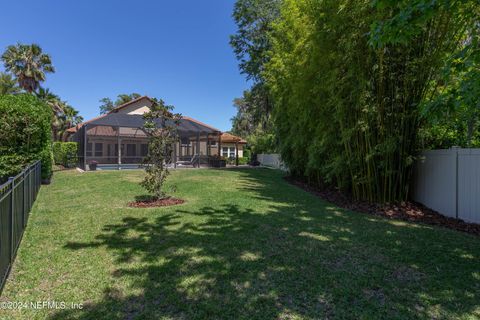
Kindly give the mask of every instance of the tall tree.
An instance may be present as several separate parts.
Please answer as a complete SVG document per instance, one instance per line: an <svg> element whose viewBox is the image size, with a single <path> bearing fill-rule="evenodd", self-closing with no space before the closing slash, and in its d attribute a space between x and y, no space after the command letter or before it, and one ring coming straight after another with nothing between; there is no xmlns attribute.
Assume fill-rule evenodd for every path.
<svg viewBox="0 0 480 320"><path fill-rule="evenodd" d="M8 46L2 57L6 71L14 74L18 81L20 87L30 93L35 91L39 87L40 83L46 80L46 73L53 73L55 70L52 64L50 56L47 54L43 53L41 47L36 44L27 45L18 43L20 44Z"/></svg>
<svg viewBox="0 0 480 320"><path fill-rule="evenodd" d="M64 103L63 110L62 114L59 115L60 123L59 128L57 132L57 140L65 141L67 136L67 132L66 130L77 125L83 121L83 117L80 116L78 111L76 110L66 102L62 102Z"/></svg>
<svg viewBox="0 0 480 320"><path fill-rule="evenodd" d="M242 73L246 75L248 80L253 80L255 83L263 81L262 72L269 59L268 52L271 48L271 44L269 34L272 29L272 23L279 15L281 0L237 0L234 7L233 16L238 28L236 34L231 36L230 43L239 62L239 67Z"/></svg>
<svg viewBox="0 0 480 320"><path fill-rule="evenodd" d="M108 113L116 107L114 103L110 98L106 97L99 100L99 101L101 104L99 108L100 110L100 114L106 114Z"/></svg>
<svg viewBox="0 0 480 320"><path fill-rule="evenodd" d="M255 133L260 136L264 132L269 131L271 124L270 116L273 108L273 104L268 90L265 85L263 74L265 67L269 60L269 52L271 49L271 44L270 33L273 29L273 23L279 17L281 0L237 0L234 7L233 16L238 28L236 34L232 35L230 39L230 43L239 62L239 67L242 74L246 75L247 79L253 82L252 89L245 91L242 98L235 99L234 104L237 109L237 114L232 120L232 131L239 133L244 137Z"/></svg>
<svg viewBox="0 0 480 320"><path fill-rule="evenodd" d="M52 137L54 141L58 141L65 140L66 134L67 129L76 125L84 119L78 115L78 111L76 110L65 101L61 100L61 98L57 95L52 92L47 88L39 87L38 91L36 94L36 96L50 106L53 112L52 115Z"/></svg>
<svg viewBox="0 0 480 320"><path fill-rule="evenodd" d="M140 97L141 97L141 95L137 93L133 93L129 94L119 94L114 103L109 97L103 98L98 102L102 103L99 108L100 108L100 114L104 114L108 113L117 107L131 101Z"/></svg>
<svg viewBox="0 0 480 320"><path fill-rule="evenodd" d="M115 101L115 105L118 106L119 106L126 103L138 98L142 96L141 95L137 93L132 93L130 94L120 94L117 96L117 100Z"/></svg>
<svg viewBox="0 0 480 320"><path fill-rule="evenodd" d="M449 148L453 146L470 147L480 147L480 23L472 26L464 43L457 53L448 59L441 78L433 87L430 94L431 98L426 100L423 106L422 114L424 123L421 133L422 141L424 148Z"/></svg>
<svg viewBox="0 0 480 320"><path fill-rule="evenodd" d="M479 10L477 0L403 0L399 1L383 0L323 0L284 0L281 17L274 23L271 57L265 69L264 75L275 101L274 121L282 156L291 171L315 183L329 183L350 193L357 199L382 202L405 200L408 196L413 164L419 150L418 133L421 126L420 105L432 91L445 61L465 43L468 28L478 23L479 19L472 16Z"/></svg>
<svg viewBox="0 0 480 320"><path fill-rule="evenodd" d="M63 112L63 105L61 100L59 96L53 93L50 89L41 87L39 87L38 91L36 94L37 97L47 103L52 109L54 113L59 113Z"/></svg>
<svg viewBox="0 0 480 320"><path fill-rule="evenodd" d="M17 86L17 81L9 74L8 73L0 72L0 95L11 94L15 94L20 92L21 88Z"/></svg>

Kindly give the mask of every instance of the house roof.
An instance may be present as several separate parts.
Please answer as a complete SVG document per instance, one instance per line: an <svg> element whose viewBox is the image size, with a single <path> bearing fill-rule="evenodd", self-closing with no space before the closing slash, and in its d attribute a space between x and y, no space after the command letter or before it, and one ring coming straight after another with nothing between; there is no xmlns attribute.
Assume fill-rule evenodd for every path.
<svg viewBox="0 0 480 320"><path fill-rule="evenodd" d="M220 132L222 131L216 128L199 121L190 117L186 116L182 116L182 120L183 119L194 122L198 124L209 128L214 131Z"/></svg>
<svg viewBox="0 0 480 320"><path fill-rule="evenodd" d="M113 113L117 112L122 109L143 99L146 99L153 104L154 102L152 99L147 96L142 96L137 98L136 98L125 103L121 105L116 107L110 111L109 112L109 113Z"/></svg>
<svg viewBox="0 0 480 320"><path fill-rule="evenodd" d="M67 129L67 132L74 134L73 133L77 132L84 124L99 125L122 126L129 127L142 127L144 123L143 116L141 115L135 115L118 113L118 111L143 99L148 99L151 103L155 102L147 96L142 96L121 105L112 110L108 113L84 122L77 125L77 126ZM208 133L221 132L220 130L197 120L183 115L180 123L179 130L184 132L197 133L197 132Z"/></svg>
<svg viewBox="0 0 480 320"><path fill-rule="evenodd" d="M106 116L108 114L104 114L99 116L84 122L78 124L74 127L72 127L66 130L66 131L70 133L74 133L78 131L83 125L90 123L98 119L100 119Z"/></svg>
<svg viewBox="0 0 480 320"><path fill-rule="evenodd" d="M222 143L236 143L245 144L248 142L240 137L225 132L224 134L223 132L220 138Z"/></svg>
<svg viewBox="0 0 480 320"><path fill-rule="evenodd" d="M105 126L135 128L143 128L145 121L142 115L134 114L114 113L110 113L105 116L89 122L88 125L91 126ZM177 129L180 135L188 135L200 133L201 134L208 134L220 132L212 128L191 120L188 118L182 118L179 122ZM160 119L156 120L158 128L162 125ZM168 124L173 126L173 123Z"/></svg>

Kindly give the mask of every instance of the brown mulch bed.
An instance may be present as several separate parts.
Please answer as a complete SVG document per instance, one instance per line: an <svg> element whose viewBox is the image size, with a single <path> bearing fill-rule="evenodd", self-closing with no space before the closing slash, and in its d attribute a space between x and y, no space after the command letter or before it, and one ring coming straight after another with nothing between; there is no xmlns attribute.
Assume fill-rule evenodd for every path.
<svg viewBox="0 0 480 320"><path fill-rule="evenodd" d="M159 199L142 199L127 203L129 207L140 208L160 207L171 206L175 205L182 204L186 201L182 199L173 198L169 197L171 198Z"/></svg>
<svg viewBox="0 0 480 320"><path fill-rule="evenodd" d="M313 187L302 181L289 177L284 178L290 183L304 190L317 196L342 208L354 211L406 221L426 224L440 226L480 236L480 224L468 223L462 220L444 216L435 211L417 203L409 201L405 202L390 204L379 204L353 200L351 197L337 190L330 188L319 188Z"/></svg>

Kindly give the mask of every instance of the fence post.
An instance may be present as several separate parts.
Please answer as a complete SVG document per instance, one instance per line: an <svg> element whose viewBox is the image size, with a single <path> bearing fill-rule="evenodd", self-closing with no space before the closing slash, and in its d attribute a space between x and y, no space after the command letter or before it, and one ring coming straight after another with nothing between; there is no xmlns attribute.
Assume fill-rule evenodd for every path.
<svg viewBox="0 0 480 320"><path fill-rule="evenodd" d="M11 240L10 247L10 262L13 263L14 251L14 190L15 184L14 179L15 178L12 177L8 178L8 179L10 183L10 232L10 242Z"/></svg>

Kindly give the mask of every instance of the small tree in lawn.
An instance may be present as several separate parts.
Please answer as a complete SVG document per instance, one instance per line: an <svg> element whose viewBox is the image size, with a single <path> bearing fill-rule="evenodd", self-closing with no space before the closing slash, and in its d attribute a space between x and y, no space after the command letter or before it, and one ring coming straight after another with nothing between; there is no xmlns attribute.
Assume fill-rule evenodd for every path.
<svg viewBox="0 0 480 320"><path fill-rule="evenodd" d="M155 200L159 200L167 198L167 196L163 186L169 173L168 167L166 165L172 156L173 148L177 140L177 127L182 115L173 113L173 106L168 106L161 100L155 100L154 104L150 107L150 111L144 114L145 123L143 128L149 139L149 149L148 154L145 158L144 162L146 165L146 175L141 184L149 193L153 194Z"/></svg>

